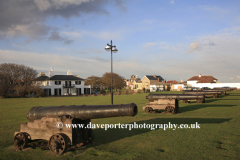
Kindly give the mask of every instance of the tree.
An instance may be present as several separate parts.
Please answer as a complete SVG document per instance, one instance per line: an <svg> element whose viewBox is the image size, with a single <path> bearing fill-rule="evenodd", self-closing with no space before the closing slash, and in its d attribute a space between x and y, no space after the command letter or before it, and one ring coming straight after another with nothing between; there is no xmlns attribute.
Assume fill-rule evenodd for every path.
<svg viewBox="0 0 240 160"><path fill-rule="evenodd" d="M11 93L16 90L16 86L20 86L17 88L22 91L24 87L19 87L22 86L30 86L32 82L33 79L35 79L38 73L37 71L32 68L28 67L24 65L20 65L12 63L4 63L0 64L0 93L4 94L9 93L7 94Z"/></svg>
<svg viewBox="0 0 240 160"><path fill-rule="evenodd" d="M125 82L123 77L115 73L113 73L113 88L115 88L117 92L117 89L120 89L126 86L126 82ZM111 74L110 72L106 72L101 78L101 79L103 86L108 87L106 88L111 88Z"/></svg>
<svg viewBox="0 0 240 160"><path fill-rule="evenodd" d="M96 76L91 76L87 78L86 79L84 83L86 85L91 85L92 87L93 88L98 87L96 88L100 88L100 87L102 83L101 82L101 78Z"/></svg>

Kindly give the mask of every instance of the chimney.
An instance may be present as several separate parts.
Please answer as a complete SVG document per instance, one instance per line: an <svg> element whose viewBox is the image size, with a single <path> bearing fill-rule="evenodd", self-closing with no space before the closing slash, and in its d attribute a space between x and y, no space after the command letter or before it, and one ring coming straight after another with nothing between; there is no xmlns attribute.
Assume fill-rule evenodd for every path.
<svg viewBox="0 0 240 160"><path fill-rule="evenodd" d="M199 74L199 77L201 77L201 74Z"/></svg>
<svg viewBox="0 0 240 160"><path fill-rule="evenodd" d="M156 79L156 75L152 75L155 77Z"/></svg>
<svg viewBox="0 0 240 160"><path fill-rule="evenodd" d="M68 70L67 75L72 75L72 70Z"/></svg>
<svg viewBox="0 0 240 160"><path fill-rule="evenodd" d="M50 77L54 76L54 71L52 67L51 70L49 72L49 77Z"/></svg>
<svg viewBox="0 0 240 160"><path fill-rule="evenodd" d="M40 76L45 76L45 72L40 72Z"/></svg>

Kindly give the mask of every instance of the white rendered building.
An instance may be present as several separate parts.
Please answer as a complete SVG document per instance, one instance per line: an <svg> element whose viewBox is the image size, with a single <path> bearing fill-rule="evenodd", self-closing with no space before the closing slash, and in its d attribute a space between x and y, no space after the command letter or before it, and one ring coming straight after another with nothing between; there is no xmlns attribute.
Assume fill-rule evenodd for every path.
<svg viewBox="0 0 240 160"><path fill-rule="evenodd" d="M54 95L54 96L67 95L74 95L87 94L91 94L91 85L84 85L84 79L81 78L75 75L72 75L72 71L70 69L67 73L67 75L54 75L54 72L52 68L51 67L51 71L49 72L49 76L50 77L46 76L44 72L41 72L39 77L34 80L34 85L38 85L40 88L44 89L44 92L45 96L49 96Z"/></svg>

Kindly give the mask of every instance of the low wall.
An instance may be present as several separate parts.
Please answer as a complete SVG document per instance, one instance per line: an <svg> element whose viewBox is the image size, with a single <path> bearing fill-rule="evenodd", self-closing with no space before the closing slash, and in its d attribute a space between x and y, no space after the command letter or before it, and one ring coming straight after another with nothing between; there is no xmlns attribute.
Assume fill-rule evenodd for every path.
<svg viewBox="0 0 240 160"><path fill-rule="evenodd" d="M201 87L199 88L206 87L213 88L228 87L237 87L235 88L240 89L240 83L195 83L197 84L192 84L192 87Z"/></svg>

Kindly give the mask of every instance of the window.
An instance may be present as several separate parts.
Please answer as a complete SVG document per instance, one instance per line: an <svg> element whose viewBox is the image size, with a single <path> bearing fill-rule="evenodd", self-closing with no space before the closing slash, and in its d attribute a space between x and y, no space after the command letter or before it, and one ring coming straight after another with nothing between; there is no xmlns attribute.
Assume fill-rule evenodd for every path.
<svg viewBox="0 0 240 160"><path fill-rule="evenodd" d="M57 96L61 95L61 89L54 89L54 95Z"/></svg>
<svg viewBox="0 0 240 160"><path fill-rule="evenodd" d="M76 86L77 85L80 85L81 83L81 81L75 81Z"/></svg>
<svg viewBox="0 0 240 160"><path fill-rule="evenodd" d="M81 94L81 88L76 88L76 94L79 95Z"/></svg>
<svg viewBox="0 0 240 160"><path fill-rule="evenodd" d="M55 85L61 85L61 81L55 81Z"/></svg>

